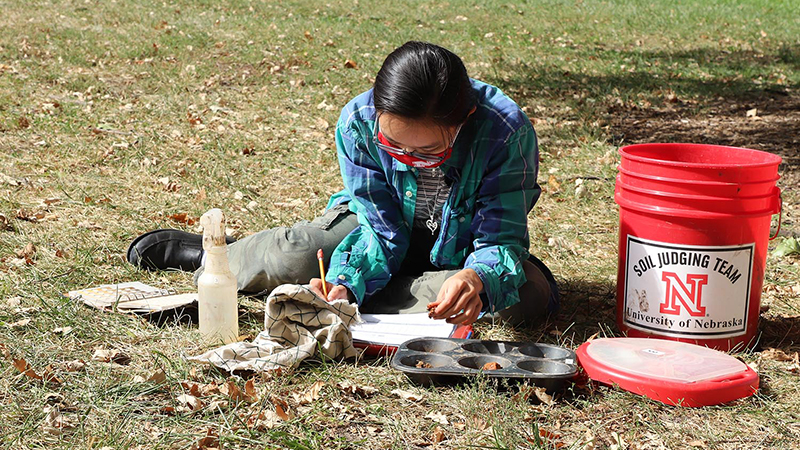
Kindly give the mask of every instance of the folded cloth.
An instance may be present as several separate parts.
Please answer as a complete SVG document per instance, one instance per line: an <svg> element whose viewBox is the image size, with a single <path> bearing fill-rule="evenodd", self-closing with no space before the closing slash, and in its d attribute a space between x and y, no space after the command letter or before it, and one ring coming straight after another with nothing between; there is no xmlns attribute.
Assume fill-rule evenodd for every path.
<svg viewBox="0 0 800 450"><path fill-rule="evenodd" d="M330 359L354 357L357 353L352 344L352 336L348 326L361 321L356 304L351 304L345 299L328 302L314 294L307 286L290 284L280 286L273 290L267 299L265 321L265 329L251 342L237 342L225 345L189 359L214 365L232 372L238 370L263 371L294 368L303 360L316 354L317 349Z"/></svg>

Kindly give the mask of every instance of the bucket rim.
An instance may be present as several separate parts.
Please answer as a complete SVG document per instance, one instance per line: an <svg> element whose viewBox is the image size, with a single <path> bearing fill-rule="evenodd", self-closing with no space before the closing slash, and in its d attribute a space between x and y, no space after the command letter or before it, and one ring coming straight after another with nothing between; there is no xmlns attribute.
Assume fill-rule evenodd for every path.
<svg viewBox="0 0 800 450"><path fill-rule="evenodd" d="M692 210L670 207L647 205L622 197L621 193L617 192L615 195L615 203L621 208L629 210L661 216L689 218L696 220L704 219L711 220L737 218L751 218L769 216L777 213L772 209L767 209L755 211L741 212L728 212L730 213L708 211Z"/></svg>
<svg viewBox="0 0 800 450"><path fill-rule="evenodd" d="M729 146L710 144L684 143L638 143L620 147L618 151L622 158L640 162L656 163L663 166L697 168L713 169L720 168L746 167L751 168L779 165L783 160L780 156L764 151L740 147ZM683 148L709 148L724 149L764 154L769 160L757 163L746 164L738 163L699 163L674 161L644 157L630 153L630 151L641 148L652 147L660 147Z"/></svg>
<svg viewBox="0 0 800 450"><path fill-rule="evenodd" d="M645 174L633 171L624 167L620 164L617 168L619 172L631 177L678 184L688 184L710 186L721 186L732 187L757 184L775 183L781 179L781 175L777 174L772 178L763 180L736 182L728 182L708 180L696 180L682 179Z"/></svg>
<svg viewBox="0 0 800 450"><path fill-rule="evenodd" d="M769 193L756 195L740 196L714 196L672 192L639 187L630 185L621 180L618 175L617 183L620 189L631 191L647 195L651 195L661 197L668 197L680 199L702 201L727 202L738 202L744 200L752 200L776 198L780 195L780 191L776 186L772 186Z"/></svg>

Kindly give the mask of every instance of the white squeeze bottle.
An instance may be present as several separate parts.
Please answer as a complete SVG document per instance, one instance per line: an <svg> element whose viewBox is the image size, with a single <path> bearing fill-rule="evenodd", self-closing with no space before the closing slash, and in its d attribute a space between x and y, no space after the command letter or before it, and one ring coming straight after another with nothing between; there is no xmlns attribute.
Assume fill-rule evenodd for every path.
<svg viewBox="0 0 800 450"><path fill-rule="evenodd" d="M200 223L203 228L203 246L205 253L205 261L204 270L198 279L198 303L199 329L208 343L219 342L230 343L238 340L238 318L237 285L236 279L230 269L227 254L227 248L225 238L225 220L223 212L219 209L213 208L200 217Z"/></svg>

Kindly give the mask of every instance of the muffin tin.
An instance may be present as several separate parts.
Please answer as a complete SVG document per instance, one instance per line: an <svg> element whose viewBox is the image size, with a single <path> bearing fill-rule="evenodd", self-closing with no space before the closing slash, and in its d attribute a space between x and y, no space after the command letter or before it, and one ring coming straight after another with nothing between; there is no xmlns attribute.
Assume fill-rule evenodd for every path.
<svg viewBox="0 0 800 450"><path fill-rule="evenodd" d="M568 349L553 345L529 342L513 342L472 339L438 338L415 338L400 345L391 362L392 367L405 373L413 382L424 385L458 382L465 377L481 374L490 378L504 378L516 381L526 381L550 391L555 391L561 388L565 382L577 374L575 353ZM486 365L491 363L499 364L500 368L495 370L483 370Z"/></svg>

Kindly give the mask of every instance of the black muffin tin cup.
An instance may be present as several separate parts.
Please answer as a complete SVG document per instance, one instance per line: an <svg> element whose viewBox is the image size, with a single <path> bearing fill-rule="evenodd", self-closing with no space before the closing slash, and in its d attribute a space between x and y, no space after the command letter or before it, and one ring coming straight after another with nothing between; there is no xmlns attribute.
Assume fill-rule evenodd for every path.
<svg viewBox="0 0 800 450"><path fill-rule="evenodd" d="M482 374L489 378L504 378L513 381L527 381L531 384L542 387L551 392L560 390L566 381L577 375L576 354L568 349L554 345L528 342L513 342L472 339L438 338L415 338L400 345L391 362L392 367L403 372L414 382L421 385L446 384L462 381L467 377ZM482 370L485 365L493 362L499 364L501 368L494 370Z"/></svg>

